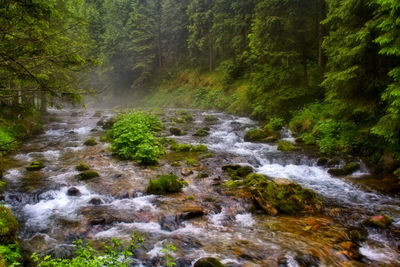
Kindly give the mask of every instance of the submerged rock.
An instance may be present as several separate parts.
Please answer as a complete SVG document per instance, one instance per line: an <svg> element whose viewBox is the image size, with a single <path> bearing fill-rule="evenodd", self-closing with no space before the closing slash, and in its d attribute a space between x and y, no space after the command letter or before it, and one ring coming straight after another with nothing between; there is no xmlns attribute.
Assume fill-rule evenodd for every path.
<svg viewBox="0 0 400 267"><path fill-rule="evenodd" d="M345 165L343 168L332 168L328 170L328 173L334 176L342 176L349 175L356 171L360 169L360 164L355 162Z"/></svg>
<svg viewBox="0 0 400 267"><path fill-rule="evenodd" d="M317 160L317 165L319 166L323 166L327 164L328 162L328 158L324 157L322 157Z"/></svg>
<svg viewBox="0 0 400 267"><path fill-rule="evenodd" d="M183 168L181 171L181 174L184 176L188 176L194 173L193 172L192 170L187 168Z"/></svg>
<svg viewBox="0 0 400 267"><path fill-rule="evenodd" d="M297 255L295 258L295 259L300 267L318 267L319 265L319 260L317 257L310 255Z"/></svg>
<svg viewBox="0 0 400 267"><path fill-rule="evenodd" d="M193 266L194 267L225 267L225 265L221 263L218 259L212 257L208 257L206 258L202 258L195 262Z"/></svg>
<svg viewBox="0 0 400 267"><path fill-rule="evenodd" d="M393 221L391 217L387 215L378 215L365 219L362 223L363 225L371 227L380 228L384 229L385 228L389 227L392 223Z"/></svg>
<svg viewBox="0 0 400 267"><path fill-rule="evenodd" d="M103 201L99 198L92 198L88 203L92 205L99 205L103 204Z"/></svg>
<svg viewBox="0 0 400 267"><path fill-rule="evenodd" d="M208 128L201 128L200 130L199 128L193 136L204 137L209 135L208 129L207 131L206 129Z"/></svg>
<svg viewBox="0 0 400 267"><path fill-rule="evenodd" d="M90 168L87 164L83 163L79 163L76 167L75 169L78 171L85 171L90 169Z"/></svg>
<svg viewBox="0 0 400 267"><path fill-rule="evenodd" d="M170 215L166 216L162 216L159 221L160 225L162 230L169 231L174 231L178 229L182 223L183 221L180 216L176 215Z"/></svg>

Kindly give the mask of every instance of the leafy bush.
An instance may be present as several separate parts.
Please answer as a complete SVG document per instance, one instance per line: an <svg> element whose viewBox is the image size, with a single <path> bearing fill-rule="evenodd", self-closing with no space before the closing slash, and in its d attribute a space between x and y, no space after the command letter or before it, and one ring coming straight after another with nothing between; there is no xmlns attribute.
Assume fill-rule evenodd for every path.
<svg viewBox="0 0 400 267"><path fill-rule="evenodd" d="M92 266L90 267L110 266L127 267L132 261L132 257L135 249L137 249L143 242L143 237L137 234L132 234L130 244L125 245L118 239L112 239L111 242L112 242L111 246L105 246L106 249L104 253L95 250L88 244L84 244L81 239L73 243L76 245L76 256L71 259L54 259L50 256L46 256L41 260L35 252L32 256L32 260L36 263L38 267L51 267L55 266L66 267L71 267Z"/></svg>
<svg viewBox="0 0 400 267"><path fill-rule="evenodd" d="M272 118L271 118L268 124L269 124L274 131L278 131L281 130L284 124L284 120L282 118L274 117Z"/></svg>
<svg viewBox="0 0 400 267"><path fill-rule="evenodd" d="M16 266L20 265L19 262L22 258L19 246L16 244L10 244L6 245L0 245L0 266L3 266L2 263L2 258L5 262L3 264L7 264L5 266Z"/></svg>
<svg viewBox="0 0 400 267"><path fill-rule="evenodd" d="M117 117L113 126L109 133L109 135L112 140L111 145L111 149L116 152L121 157L125 159L133 159L144 165L155 164L157 160L164 152L163 148L158 140L154 135L155 132L162 129L162 125L158 118L153 115L138 111L134 111L129 113L125 113Z"/></svg>
<svg viewBox="0 0 400 267"><path fill-rule="evenodd" d="M294 132L299 133L307 132L311 132L316 124L321 120L329 116L329 106L325 105L317 103L318 104L312 104L300 111L292 118L289 124L290 129Z"/></svg>
<svg viewBox="0 0 400 267"><path fill-rule="evenodd" d="M5 127L0 127L0 150L11 150L16 148L17 144L16 140L15 142L15 137L11 130Z"/></svg>
<svg viewBox="0 0 400 267"><path fill-rule="evenodd" d="M171 193L180 192L183 186L183 184L178 178L176 175L163 175L159 176L155 179L151 179L146 190L147 194L155 194L159 195Z"/></svg>

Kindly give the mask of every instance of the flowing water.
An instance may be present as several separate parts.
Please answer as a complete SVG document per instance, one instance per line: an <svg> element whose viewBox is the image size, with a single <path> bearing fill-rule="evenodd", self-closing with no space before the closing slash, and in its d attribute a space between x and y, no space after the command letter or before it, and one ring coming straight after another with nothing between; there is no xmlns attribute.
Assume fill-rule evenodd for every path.
<svg viewBox="0 0 400 267"><path fill-rule="evenodd" d="M205 143L214 156L200 159L200 166L194 167L194 173L184 179L190 184L180 193L167 196L145 195L145 189L149 179L164 173L174 173L181 176L181 170L185 165L183 156L173 152L160 161L159 167L147 168L140 167L129 161L122 161L112 156L105 142L89 148L82 144L89 137L99 138L105 132L96 124L100 119L93 110L51 110L52 122L47 125L45 133L25 142L16 154L10 156L6 163L5 179L8 184L2 198L16 215L20 223L19 238L27 256L33 252L50 253L56 256L69 256L73 251L72 241L79 239L90 239L95 246L114 237L126 239L134 232L144 233L146 237L143 247L137 250L137 258L132 266L160 266L164 264L164 256L160 250L168 244L172 244L178 248L173 255L179 266L192 266L197 259L207 256L217 257L228 266L400 266L399 240L400 216L400 201L398 197L384 194L354 182L368 175L368 171L363 165L360 171L347 178L336 178L329 175L326 168L317 166L315 157L310 152L298 151L283 153L278 151L276 145L243 142L243 136L246 130L257 125L253 120L220 113L193 111L196 120L185 129L187 134L181 137L174 137L177 141L194 144ZM227 191L222 184L228 179L220 167L231 163L251 165L257 172L273 177L288 178L316 192L327 206L322 215L306 216L268 216L254 209L253 203ZM364 218L378 214L389 214L394 220L393 226L388 230L367 229L367 239L359 244L359 255L350 254L348 230L358 226ZM100 177L84 182L77 180L75 166L82 161L100 173ZM204 115L215 115L219 120L210 127L210 135L206 137L192 137L196 130L204 126ZM181 222L175 217L188 209L205 209L206 215ZM27 172L24 167L36 159L44 160L46 167L39 172ZM72 186L79 190L78 196L69 196L68 191ZM293 141L289 130L283 130L282 135L287 140ZM114 115L108 111L102 111L102 121ZM210 177L201 179L197 178L198 172L207 173ZM182 167L172 167L171 161L182 161ZM175 110L167 110L167 115L172 116ZM174 227L165 227L166 222ZM163 120L169 124L166 116Z"/></svg>

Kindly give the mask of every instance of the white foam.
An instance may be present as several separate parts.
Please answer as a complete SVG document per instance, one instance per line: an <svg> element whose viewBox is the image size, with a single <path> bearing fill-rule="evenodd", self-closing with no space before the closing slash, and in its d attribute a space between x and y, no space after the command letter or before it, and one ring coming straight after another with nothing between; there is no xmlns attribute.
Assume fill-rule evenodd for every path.
<svg viewBox="0 0 400 267"><path fill-rule="evenodd" d="M247 214L237 214L235 217L236 222L241 226L246 227L250 227L254 225L255 221L250 213L245 213Z"/></svg>
<svg viewBox="0 0 400 267"><path fill-rule="evenodd" d="M153 195L149 195L151 196L146 196L128 199L118 199L112 202L111 205L118 209L119 208L125 209L126 207L133 208L137 211L140 210L144 210L155 211L155 207L151 202L156 197Z"/></svg>
<svg viewBox="0 0 400 267"><path fill-rule="evenodd" d="M47 150L49 151L41 152L41 153L46 159L51 160L58 160L60 156L60 151L54 150Z"/></svg>
<svg viewBox="0 0 400 267"><path fill-rule="evenodd" d="M20 170L16 169L12 169L8 170L4 175L4 178L9 180L14 181L22 177L22 174Z"/></svg>
<svg viewBox="0 0 400 267"><path fill-rule="evenodd" d="M359 249L360 253L364 256L371 260L376 261L383 263L390 264L394 262L400 263L399 257L398 253L396 253L389 248L387 247L383 247L379 248L377 247L373 247L367 244L363 244Z"/></svg>
<svg viewBox="0 0 400 267"><path fill-rule="evenodd" d="M89 133L90 133L90 132L92 128L90 127L84 126L86 127L82 127L74 129L73 130L73 131L80 135L85 135Z"/></svg>
<svg viewBox="0 0 400 267"><path fill-rule="evenodd" d="M47 130L45 133L46 136L52 136L57 137L64 136L65 134L65 130L61 129L57 130Z"/></svg>
<svg viewBox="0 0 400 267"><path fill-rule="evenodd" d="M23 161L29 162L33 160L33 159L30 155L30 153L26 154L18 154L13 157L18 160Z"/></svg>

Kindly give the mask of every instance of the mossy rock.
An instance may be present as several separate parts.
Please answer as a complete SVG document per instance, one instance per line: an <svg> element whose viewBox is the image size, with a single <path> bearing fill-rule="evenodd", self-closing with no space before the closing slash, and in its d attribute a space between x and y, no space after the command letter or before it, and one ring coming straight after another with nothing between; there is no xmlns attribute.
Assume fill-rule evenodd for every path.
<svg viewBox="0 0 400 267"><path fill-rule="evenodd" d="M93 138L88 138L84 143L85 146L93 146L97 145L97 141Z"/></svg>
<svg viewBox="0 0 400 267"><path fill-rule="evenodd" d="M80 172L89 170L90 168L87 164L83 163L79 163L76 167L75 169L78 171L80 171Z"/></svg>
<svg viewBox="0 0 400 267"><path fill-rule="evenodd" d="M90 170L86 170L88 171L84 171L77 175L77 178L80 180L87 180L98 177L100 176L98 172L96 171Z"/></svg>
<svg viewBox="0 0 400 267"><path fill-rule="evenodd" d="M107 120L102 123L102 127L104 130L108 130L111 129L116 121L117 120L113 117L114 118L111 118Z"/></svg>
<svg viewBox="0 0 400 267"><path fill-rule="evenodd" d="M209 132L203 128L200 129L199 128L193 136L202 137L208 136L209 134Z"/></svg>
<svg viewBox="0 0 400 267"><path fill-rule="evenodd" d="M101 117L102 114L100 110L99 110L95 112L93 116L94 117Z"/></svg>
<svg viewBox="0 0 400 267"><path fill-rule="evenodd" d="M5 244L3 245L11 244L15 243L17 240L17 234L18 228L19 226L17 221L9 209L5 207L0 205L0 244Z"/></svg>
<svg viewBox="0 0 400 267"><path fill-rule="evenodd" d="M244 140L247 142L261 142L268 137L269 137L268 133L263 130L259 129L251 129L246 132L244 136Z"/></svg>
<svg viewBox="0 0 400 267"><path fill-rule="evenodd" d="M188 166L197 166L199 165L198 160L193 158L188 158L190 159L186 159L185 162Z"/></svg>
<svg viewBox="0 0 400 267"><path fill-rule="evenodd" d="M41 161L35 161L30 164L31 165L26 166L26 170L31 171L38 171L44 168L45 166L43 162Z"/></svg>
<svg viewBox="0 0 400 267"><path fill-rule="evenodd" d="M146 191L148 194L163 195L167 194L172 193L180 192L183 186L183 184L178 178L176 175L162 175L160 176L159 176L155 179L151 179L147 187Z"/></svg>
<svg viewBox="0 0 400 267"><path fill-rule="evenodd" d="M192 148L192 146L188 144L179 144L175 143L170 146L170 148L171 150L179 152L189 152Z"/></svg>
<svg viewBox="0 0 400 267"><path fill-rule="evenodd" d="M344 176L348 174L343 170L344 169L339 168L332 168L328 170L328 173L334 176Z"/></svg>
<svg viewBox="0 0 400 267"><path fill-rule="evenodd" d="M197 178L202 179L204 178L208 178L210 176L206 173L204 173L200 172L199 174L198 172Z"/></svg>
<svg viewBox="0 0 400 267"><path fill-rule="evenodd" d="M339 157L336 157L332 158L332 159L328 161L328 166L331 166L329 167L334 166L340 164L340 159Z"/></svg>
<svg viewBox="0 0 400 267"><path fill-rule="evenodd" d="M322 157L317 160L317 165L320 166L325 166L328 162L328 158L324 157Z"/></svg>
<svg viewBox="0 0 400 267"><path fill-rule="evenodd" d="M229 177L233 180L241 180L245 178L250 174L253 173L253 168L249 166L233 165L226 165L221 168L228 173Z"/></svg>
<svg viewBox="0 0 400 267"><path fill-rule="evenodd" d="M287 152L293 150L295 148L293 144L289 141L285 140L280 140L278 143L277 149L280 151Z"/></svg>
<svg viewBox="0 0 400 267"><path fill-rule="evenodd" d="M273 215L280 213L292 214L301 212L302 213L312 213L320 210L322 204L314 191L304 188L298 184L291 182L282 182L283 179L279 179L275 182L260 174L251 174L245 178L244 182L250 190L253 198L268 214Z"/></svg>
<svg viewBox="0 0 400 267"><path fill-rule="evenodd" d="M225 265L221 263L218 259L212 257L208 257L206 258L202 258L196 261L194 265L192 266L197 267L225 267Z"/></svg>
<svg viewBox="0 0 400 267"><path fill-rule="evenodd" d="M210 124L212 124L218 121L218 118L212 115L206 115L204 118L204 122Z"/></svg>
<svg viewBox="0 0 400 267"><path fill-rule="evenodd" d="M208 151L208 147L205 145L201 144L201 145L192 146L191 150L189 151L196 152L206 152Z"/></svg>
<svg viewBox="0 0 400 267"><path fill-rule="evenodd" d="M169 130L171 134L172 135L176 136L180 136L184 135L184 132L180 129L175 127L171 127Z"/></svg>
<svg viewBox="0 0 400 267"><path fill-rule="evenodd" d="M353 163L346 164L343 168L343 169L347 174L351 174L360 169L360 164L356 162L351 162Z"/></svg>
<svg viewBox="0 0 400 267"><path fill-rule="evenodd" d="M392 224L393 221L391 217L387 215L378 215L365 219L362 223L363 225L371 227L380 228L384 229L388 227Z"/></svg>

